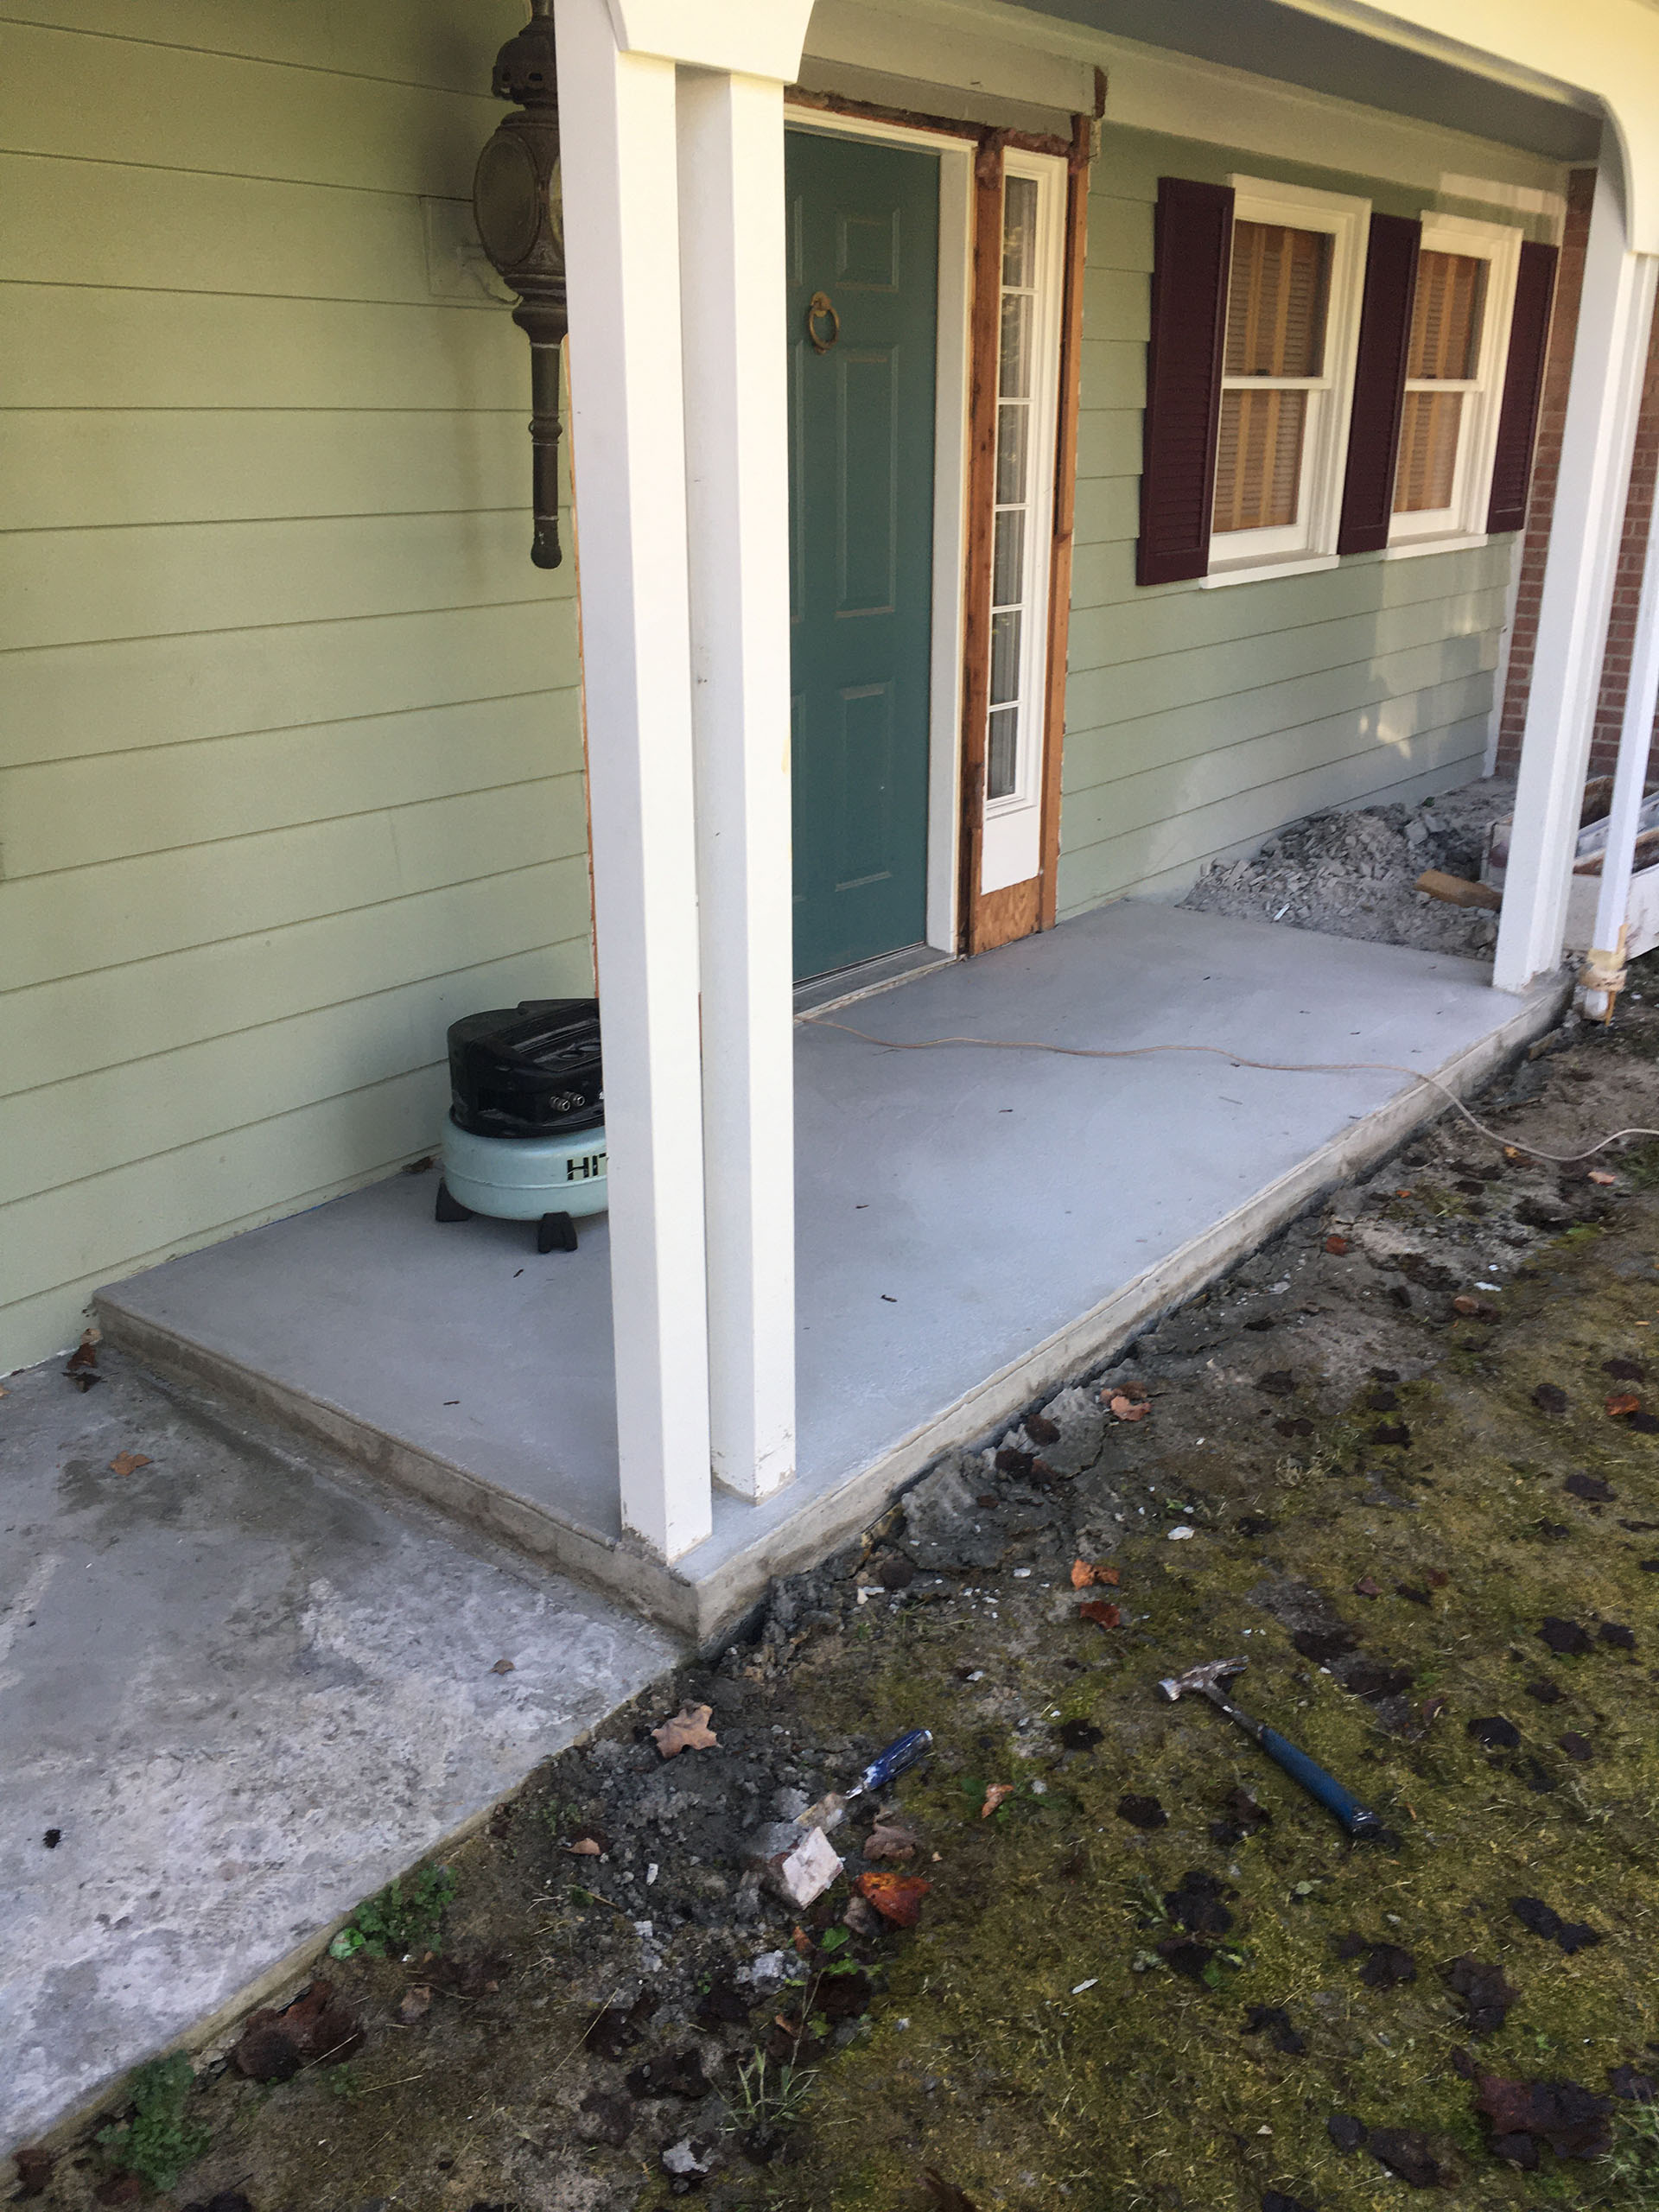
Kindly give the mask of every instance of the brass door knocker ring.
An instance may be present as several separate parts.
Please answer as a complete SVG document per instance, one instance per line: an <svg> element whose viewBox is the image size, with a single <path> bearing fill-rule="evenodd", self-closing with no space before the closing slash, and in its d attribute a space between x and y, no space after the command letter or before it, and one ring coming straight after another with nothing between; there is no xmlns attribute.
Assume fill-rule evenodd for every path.
<svg viewBox="0 0 1659 2212"><path fill-rule="evenodd" d="M828 296L821 290L813 294L807 308L805 322L806 334L815 351L820 355L825 353L838 340L840 330L839 316ZM817 324L827 317L831 326L828 337L820 336Z"/></svg>

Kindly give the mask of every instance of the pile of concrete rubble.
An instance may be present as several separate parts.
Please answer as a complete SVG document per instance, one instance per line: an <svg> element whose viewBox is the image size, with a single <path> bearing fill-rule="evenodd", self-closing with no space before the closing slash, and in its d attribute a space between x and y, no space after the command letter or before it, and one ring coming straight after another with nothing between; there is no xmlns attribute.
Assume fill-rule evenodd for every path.
<svg viewBox="0 0 1659 2212"><path fill-rule="evenodd" d="M1270 837L1255 855L1209 867L1181 903L1189 908L1330 934L1478 957L1488 957L1497 936L1497 914L1446 904L1415 889L1416 879L1427 869L1474 880L1480 876L1489 825L1512 812L1514 780L1489 778L1409 806L1398 804L1315 813Z"/></svg>

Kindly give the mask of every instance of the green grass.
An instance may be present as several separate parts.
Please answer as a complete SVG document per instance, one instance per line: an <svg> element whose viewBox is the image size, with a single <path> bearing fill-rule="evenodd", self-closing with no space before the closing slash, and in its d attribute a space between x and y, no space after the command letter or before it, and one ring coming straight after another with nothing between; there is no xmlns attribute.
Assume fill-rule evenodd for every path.
<svg viewBox="0 0 1659 2212"><path fill-rule="evenodd" d="M100 2130L96 2139L109 2165L137 2175L151 2190L167 2190L207 2149L210 2133L205 2126L185 2124L185 2107L194 2084L194 2072L188 2057L179 2052L138 2068L127 2085L133 2113L130 2120Z"/></svg>
<svg viewBox="0 0 1659 2212"><path fill-rule="evenodd" d="M329 1945L330 1955L343 1961L360 1954L375 1958L397 1956L418 1948L440 1949L442 1916L455 1894L455 1879L449 1868L428 1866L410 1877L406 1886L400 1878L358 1908L351 1923Z"/></svg>

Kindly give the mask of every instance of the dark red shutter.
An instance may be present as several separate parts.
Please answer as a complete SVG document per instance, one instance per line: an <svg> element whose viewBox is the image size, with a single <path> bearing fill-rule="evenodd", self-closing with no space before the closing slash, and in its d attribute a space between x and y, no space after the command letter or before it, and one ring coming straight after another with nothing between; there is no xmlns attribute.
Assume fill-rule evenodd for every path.
<svg viewBox="0 0 1659 2212"><path fill-rule="evenodd" d="M1382 550L1389 542L1421 226L1417 220L1374 213L1370 222L1338 548L1340 554Z"/></svg>
<svg viewBox="0 0 1659 2212"><path fill-rule="evenodd" d="M1524 528L1535 434L1543 385L1558 252L1554 246L1528 242L1522 245L1486 528L1489 532L1512 531Z"/></svg>
<svg viewBox="0 0 1659 2212"><path fill-rule="evenodd" d="M1234 193L1230 188L1163 177L1156 209L1137 580L1143 586L1200 577L1207 573L1221 396L1226 299L1232 237Z"/></svg>

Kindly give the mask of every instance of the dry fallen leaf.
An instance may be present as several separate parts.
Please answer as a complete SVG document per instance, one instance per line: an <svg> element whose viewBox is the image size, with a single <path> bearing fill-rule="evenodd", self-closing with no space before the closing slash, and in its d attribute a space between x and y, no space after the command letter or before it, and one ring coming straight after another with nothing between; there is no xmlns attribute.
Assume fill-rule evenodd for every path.
<svg viewBox="0 0 1659 2212"><path fill-rule="evenodd" d="M1618 1179L1613 1174L1604 1171L1592 1170L1587 1172L1587 1179L1591 1183L1604 1186L1614 1185Z"/></svg>
<svg viewBox="0 0 1659 2212"><path fill-rule="evenodd" d="M1118 1569L1114 1566L1087 1562L1080 1557L1075 1560L1070 1574L1073 1588L1081 1589L1096 1584L1116 1586L1120 1580Z"/></svg>
<svg viewBox="0 0 1659 2212"><path fill-rule="evenodd" d="M861 1848L866 1859L901 1861L911 1858L919 1845L920 1837L897 1821L879 1820Z"/></svg>
<svg viewBox="0 0 1659 2212"><path fill-rule="evenodd" d="M1142 1400L1132 1399L1122 1394L1113 1395L1109 1402L1109 1409L1118 1420L1127 1422L1137 1422L1147 1418L1151 1409L1148 1404Z"/></svg>
<svg viewBox="0 0 1659 2212"><path fill-rule="evenodd" d="M663 1758L673 1758L684 1750L715 1747L718 1743L717 1734L708 1726L712 1709L708 1704L685 1705L678 1714L651 1732Z"/></svg>
<svg viewBox="0 0 1659 2212"><path fill-rule="evenodd" d="M813 1940L798 1923L793 1928L791 1936L792 1946L799 1956L810 1956L814 1948Z"/></svg>
<svg viewBox="0 0 1659 2212"><path fill-rule="evenodd" d="M100 1332L94 1329L89 1329L83 1333L77 1348L71 1353L65 1372L73 1374L96 1367L96 1347L100 1339Z"/></svg>
<svg viewBox="0 0 1659 2212"><path fill-rule="evenodd" d="M1350 1240L1338 1234L1332 1234L1325 1241L1324 1249L1329 1254L1338 1256L1345 1255L1350 1249Z"/></svg>
<svg viewBox="0 0 1659 2212"><path fill-rule="evenodd" d="M1114 1604L1100 1599L1093 1599L1082 1604L1078 1609L1079 1618L1095 1622L1105 1629L1114 1629L1121 1624L1122 1617L1120 1608Z"/></svg>
<svg viewBox="0 0 1659 2212"><path fill-rule="evenodd" d="M585 1832L578 1835L564 1847L570 1854L598 1857L603 1855L603 1847L599 1839L594 1834Z"/></svg>
<svg viewBox="0 0 1659 2212"><path fill-rule="evenodd" d="M1641 1410L1641 1400L1636 1393L1625 1392L1609 1396L1605 1402L1605 1411L1609 1417L1622 1417Z"/></svg>
<svg viewBox="0 0 1659 2212"><path fill-rule="evenodd" d="M516 1670L515 1664L510 1658L504 1657L498 1660L490 1669L493 1675L505 1675Z"/></svg>
<svg viewBox="0 0 1659 2212"><path fill-rule="evenodd" d="M1380 1586L1372 1577L1368 1574L1357 1580L1353 1586L1355 1593L1370 1599L1379 1599L1382 1593Z"/></svg>
<svg viewBox="0 0 1659 2212"><path fill-rule="evenodd" d="M995 1813L1006 1799L1014 1794L1015 1785L995 1783L987 1786L984 1802L979 1816L983 1819Z"/></svg>
<svg viewBox="0 0 1659 2212"><path fill-rule="evenodd" d="M400 2002L398 2014L400 2022L404 2024L412 2024L424 2016L431 2005L433 1992L429 1985L415 1985L406 1990Z"/></svg>
<svg viewBox="0 0 1659 2212"><path fill-rule="evenodd" d="M932 1885L926 1878L879 1871L860 1873L854 1882L858 1893L887 1921L899 1927L913 1927L918 1919L922 1901Z"/></svg>
<svg viewBox="0 0 1659 2212"><path fill-rule="evenodd" d="M153 1463L147 1455L129 1450L123 1450L109 1464L110 1471L118 1477L124 1478Z"/></svg>

